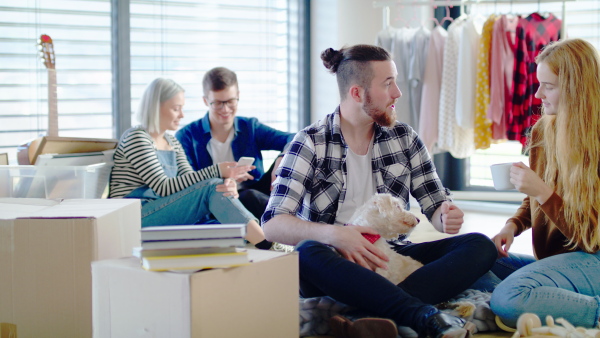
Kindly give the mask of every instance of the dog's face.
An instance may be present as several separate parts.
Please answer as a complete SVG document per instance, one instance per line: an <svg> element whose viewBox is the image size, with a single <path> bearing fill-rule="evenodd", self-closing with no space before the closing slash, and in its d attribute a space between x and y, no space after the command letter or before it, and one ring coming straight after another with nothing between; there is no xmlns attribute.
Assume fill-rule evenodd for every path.
<svg viewBox="0 0 600 338"><path fill-rule="evenodd" d="M376 229L383 238L390 239L396 238L401 234L409 234L418 223L417 217L405 209L405 205L403 201L389 194L377 194L368 201L363 211L363 218L367 220L370 227Z"/></svg>

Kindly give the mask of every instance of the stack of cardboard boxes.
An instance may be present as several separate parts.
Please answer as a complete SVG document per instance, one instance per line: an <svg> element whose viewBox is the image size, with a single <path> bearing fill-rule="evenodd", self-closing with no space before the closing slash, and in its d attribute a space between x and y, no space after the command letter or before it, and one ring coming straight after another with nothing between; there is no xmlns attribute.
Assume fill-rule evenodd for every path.
<svg viewBox="0 0 600 338"><path fill-rule="evenodd" d="M106 153L116 146L118 140L107 140L43 137L35 153L23 151L23 158L37 166L0 166L0 338L173 337L293 337L299 335L298 280L298 256L249 249L249 257L254 263L244 266L191 273L150 272L142 269L139 258L131 258L133 249L140 246L141 212L140 200L134 199L98 199L104 195L113 156ZM72 155L41 155L47 153Z"/></svg>
<svg viewBox="0 0 600 338"><path fill-rule="evenodd" d="M140 202L135 199L97 199L63 200L0 198L0 338L88 337L297 337L299 333L298 282L298 255L265 251L249 250L251 265L191 273L153 272L142 269L139 258L130 257L133 248L140 245Z"/></svg>

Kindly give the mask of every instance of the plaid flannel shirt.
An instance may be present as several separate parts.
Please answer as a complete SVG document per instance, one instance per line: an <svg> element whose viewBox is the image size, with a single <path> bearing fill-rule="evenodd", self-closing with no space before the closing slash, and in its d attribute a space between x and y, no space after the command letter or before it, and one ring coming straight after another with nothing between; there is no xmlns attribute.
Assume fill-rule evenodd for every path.
<svg viewBox="0 0 600 338"><path fill-rule="evenodd" d="M345 200L347 176L346 157L348 149L341 132L339 106L334 113L329 115L323 120L305 128L296 135L277 170L277 175L268 205L262 219L263 224L278 214L290 214L308 221L334 224L339 204ZM389 193L401 199L408 205L409 194L413 195L420 204L422 212L430 219L437 208L446 200L451 200L449 191L443 187L429 154L415 131L404 123L396 122L395 126L388 128L375 125L375 138L373 148L372 167L378 193Z"/></svg>

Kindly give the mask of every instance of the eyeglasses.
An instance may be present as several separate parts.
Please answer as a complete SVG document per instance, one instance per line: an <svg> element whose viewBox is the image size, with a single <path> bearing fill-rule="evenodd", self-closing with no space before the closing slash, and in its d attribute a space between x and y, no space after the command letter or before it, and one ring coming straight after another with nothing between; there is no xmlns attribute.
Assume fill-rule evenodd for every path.
<svg viewBox="0 0 600 338"><path fill-rule="evenodd" d="M215 109L223 109L226 104L228 108L232 109L236 108L239 100L239 98L234 98L226 101L222 101L216 100L212 102L209 103L210 106Z"/></svg>

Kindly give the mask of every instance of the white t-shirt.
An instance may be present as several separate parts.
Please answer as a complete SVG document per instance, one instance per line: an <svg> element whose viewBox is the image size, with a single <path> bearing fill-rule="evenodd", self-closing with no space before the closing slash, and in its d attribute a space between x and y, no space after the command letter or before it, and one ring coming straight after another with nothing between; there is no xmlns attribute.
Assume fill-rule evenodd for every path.
<svg viewBox="0 0 600 338"><path fill-rule="evenodd" d="M230 162L235 161L232 151L231 144L234 136L234 132L233 127L224 143L219 142L215 137L211 137L207 146L207 149L213 161L213 164L224 162Z"/></svg>
<svg viewBox="0 0 600 338"><path fill-rule="evenodd" d="M370 198L376 193L375 181L373 174L372 165L373 141L372 139L367 154L363 155L356 155L349 147L346 158L346 166L348 173L347 177L346 194L344 202L339 204L335 222L339 226L349 222L356 209L360 207Z"/></svg>

